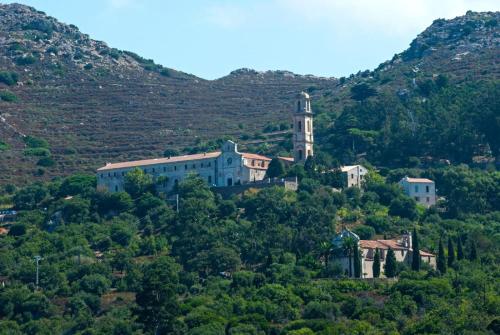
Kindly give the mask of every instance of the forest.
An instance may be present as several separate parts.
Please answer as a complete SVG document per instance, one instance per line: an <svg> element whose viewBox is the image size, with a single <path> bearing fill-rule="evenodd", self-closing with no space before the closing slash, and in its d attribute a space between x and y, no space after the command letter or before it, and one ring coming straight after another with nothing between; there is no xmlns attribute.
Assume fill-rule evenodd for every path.
<svg viewBox="0 0 500 335"><path fill-rule="evenodd" d="M338 177L319 162L309 161L303 166L298 165L273 173L299 176L300 186L296 192L277 187L247 191L241 195L223 199L194 174L178 185L179 204L156 190L154 180L137 169L126 176L125 192L110 193L97 191L95 176L79 174L18 188L12 185L1 187L0 203L18 210L18 218L0 238L0 334L219 334L237 335L384 334L500 334L500 250L500 172L471 169L464 165L417 169L371 170L362 190L351 187L338 192L331 187L338 183ZM347 277L331 253L331 240L342 226L348 227L365 239L395 237L405 230L418 233L420 247L438 255L438 270L423 266L418 272L405 264L397 264L393 278L367 280ZM436 180L441 198L437 206L425 209L404 195L396 183L403 175L425 176ZM39 256L38 280L35 256Z"/></svg>

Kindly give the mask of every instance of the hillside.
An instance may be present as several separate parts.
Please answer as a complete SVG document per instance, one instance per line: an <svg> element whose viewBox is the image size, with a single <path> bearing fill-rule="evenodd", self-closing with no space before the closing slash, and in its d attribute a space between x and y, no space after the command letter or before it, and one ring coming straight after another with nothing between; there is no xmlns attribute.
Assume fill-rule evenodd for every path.
<svg viewBox="0 0 500 335"><path fill-rule="evenodd" d="M384 97L390 97L385 107L402 103L401 113L392 117L397 136L407 123L409 102L432 98L423 96L421 86L442 74L452 86L485 80L498 82L498 13L473 13L451 20L437 20L411 43L410 48L372 71L361 72L348 78L335 79L296 75L285 71L259 72L247 69L236 70L221 79L210 81L158 65L133 53L114 49L81 33L75 26L63 24L41 12L23 5L0 5L0 71L2 99L0 103L0 149L2 153L0 183L25 181L27 177L43 179L76 171L91 171L108 161L128 160L160 155L167 149L180 149L224 136L232 136L253 144L263 142L259 133L271 124L289 123L291 98L302 89L311 93L316 104L318 142L322 150L340 160L348 162L367 155L376 164L397 163L401 160L381 154L372 157L369 153L377 153L392 135L380 132L387 115L383 110L374 122L368 123L367 113L381 110L375 104ZM351 99L351 88L364 82L377 92L377 96L361 102ZM23 135L48 141L41 148L27 148ZM337 117L357 114L363 122L347 124ZM482 136L473 136L480 138L473 146L481 148L495 146ZM430 151L413 153L420 156L444 156ZM360 141L352 136L353 128L365 135ZM424 127L432 121L422 118L421 123ZM365 146L365 142L375 143L380 147ZM273 150L286 150L286 145ZM369 106L361 111L358 106Z"/></svg>
<svg viewBox="0 0 500 335"><path fill-rule="evenodd" d="M321 87L333 86L336 80L294 75L286 72L257 73L245 70L236 71L216 81L209 81L159 66L132 53L119 51L108 47L105 43L92 40L73 26L63 24L41 12L23 5L0 5L0 71L14 72L18 76L17 83L10 86L0 83L0 90L13 92L18 100L14 102L1 101L1 123L0 138L10 149L2 152L0 182L24 180L26 176L37 174L37 157L24 157L25 144L19 135L24 134L47 140L56 165L47 169L43 178L79 170L89 171L106 162L161 155L166 148L182 148L195 142L197 138L210 139L226 135L237 136L243 132L251 134L263 128L271 121L288 121L289 115L286 106L297 92L313 85Z"/></svg>

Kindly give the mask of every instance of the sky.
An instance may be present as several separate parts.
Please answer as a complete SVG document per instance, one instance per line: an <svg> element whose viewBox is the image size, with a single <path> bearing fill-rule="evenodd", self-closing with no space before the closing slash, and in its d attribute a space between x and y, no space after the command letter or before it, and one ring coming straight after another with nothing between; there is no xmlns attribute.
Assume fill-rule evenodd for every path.
<svg viewBox="0 0 500 335"><path fill-rule="evenodd" d="M231 0L22 0L12 1L0 0L0 3L18 2L32 6L65 23L73 24L94 39L105 41L111 47L132 51L161 65L193 74L206 79L215 79L226 75L237 68L251 68L259 71L274 70L288 70L296 73L330 77L347 76L360 70L372 69L407 48L412 40L437 18L451 18L465 14L466 10L483 11L500 11L500 1L496 0Z"/></svg>

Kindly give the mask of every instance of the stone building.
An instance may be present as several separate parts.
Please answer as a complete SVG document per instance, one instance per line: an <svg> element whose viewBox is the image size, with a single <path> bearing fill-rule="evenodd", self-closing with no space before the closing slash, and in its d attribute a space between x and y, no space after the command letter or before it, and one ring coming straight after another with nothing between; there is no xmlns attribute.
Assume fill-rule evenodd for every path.
<svg viewBox="0 0 500 335"><path fill-rule="evenodd" d="M219 187L238 185L261 181L265 178L266 172L271 159L265 156L251 153L239 152L236 143L227 140L219 151L180 156L114 163L108 163L97 170L97 182L98 188L112 192L123 191L125 174L137 167L152 176L160 190L166 192L172 190L174 186L190 174L195 174L206 180L209 185ZM279 159L290 164L297 162L303 162L309 156L313 156L313 137L311 104L309 95L303 92L298 95L293 116L294 125L293 130L293 138L294 158L280 157Z"/></svg>
<svg viewBox="0 0 500 335"><path fill-rule="evenodd" d="M333 258L340 263L346 274L349 273L349 266L351 266L351 273L354 274L354 263L352 258L350 263L349 258L342 250L345 239L352 238L358 245L358 250L360 250L362 275L362 278L373 278L373 262L376 249L379 249L380 259L380 266L381 272L380 277L384 277L384 267L388 250L391 249L395 252L396 261L405 263L411 265L413 251L412 244L412 238L411 233L403 233L400 238L387 240L361 240L358 235L349 230L344 228L332 241L333 249ZM420 250L420 258L423 263L428 263L431 267L436 268L436 256L426 251Z"/></svg>
<svg viewBox="0 0 500 335"><path fill-rule="evenodd" d="M355 165L351 166L342 166L341 169L342 172L346 181L346 186L349 187L361 187L365 179L368 172L366 168L361 165Z"/></svg>
<svg viewBox="0 0 500 335"><path fill-rule="evenodd" d="M406 195L415 199L416 202L427 207L429 207L436 204L436 190L434 181L426 178L412 178L406 176L399 181L399 184L403 189Z"/></svg>

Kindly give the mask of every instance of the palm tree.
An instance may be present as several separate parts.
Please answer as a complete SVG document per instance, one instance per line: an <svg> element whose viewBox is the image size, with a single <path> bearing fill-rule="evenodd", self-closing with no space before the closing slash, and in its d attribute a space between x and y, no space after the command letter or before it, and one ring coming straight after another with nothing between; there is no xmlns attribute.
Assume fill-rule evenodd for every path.
<svg viewBox="0 0 500 335"><path fill-rule="evenodd" d="M344 239L342 244L342 248L344 252L345 255L347 255L349 263L349 277L353 277L352 259L354 252L355 247L357 247L357 242L354 238L349 236Z"/></svg>
<svg viewBox="0 0 500 335"><path fill-rule="evenodd" d="M325 241L320 244L320 257L323 257L325 261L325 268L329 267L328 266L329 258L331 252L332 246L333 245L329 242L328 242Z"/></svg>

